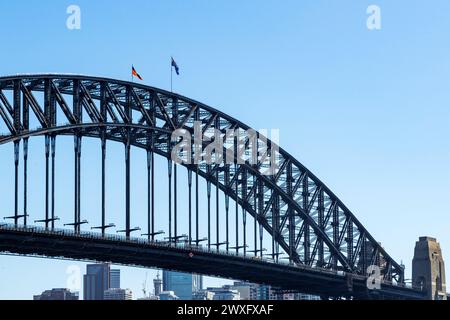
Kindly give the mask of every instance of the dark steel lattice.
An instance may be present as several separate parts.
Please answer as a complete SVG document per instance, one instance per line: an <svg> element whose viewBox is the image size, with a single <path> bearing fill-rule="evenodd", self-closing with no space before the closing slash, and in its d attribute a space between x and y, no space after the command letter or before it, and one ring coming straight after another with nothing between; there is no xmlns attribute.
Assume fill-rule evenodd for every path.
<svg viewBox="0 0 450 320"><path fill-rule="evenodd" d="M49 159L54 160L54 146L56 135L71 135L75 137L75 177L79 177L82 137L96 137L102 140L103 158L103 169L106 140L111 140L125 143L127 173L126 228L125 232L128 237L134 230L130 226L129 150L132 145L147 150L148 158L148 175L150 184L153 167L153 155L157 154L170 159L171 147L171 134L176 129L183 128L193 134L194 121L200 121L203 133L216 128L224 134L227 129L246 131L249 127L224 113L193 100L162 90L138 84L102 78L66 75L25 75L0 78L0 115L9 132L0 137L0 144L14 143L16 159L16 190L14 222L27 224L27 207L20 215L17 197L18 189L17 175L20 143L23 143L25 173L27 159L28 139L34 136L45 136L47 172L50 166ZM292 263L364 275L370 265L378 265L385 280L403 283L403 268L392 259L343 203L312 173L284 150L280 149L279 170L273 177L260 174L262 163L256 164L184 165L189 171L189 195L192 191L192 176L202 176L208 183L208 200L211 196L211 184L217 186L225 195L227 205L225 212L228 216L230 198L238 202L242 210L253 216L272 238L272 259L277 260L281 251L285 252ZM80 210L80 183L75 178L74 220L71 224L77 232L83 223ZM45 225L53 229L55 222L54 213L47 197ZM246 246L230 248L227 229L225 242L221 243L218 235L216 245L208 238L209 247L226 245L227 250L246 250ZM149 200L149 213L148 238L155 238L153 210ZM30 128L30 113L34 114L40 124L38 128ZM106 224L103 194L102 233L110 226ZM37 92L44 93L43 106L33 95ZM189 227L189 242L200 242L199 237L193 236ZM169 238L176 240L179 235L171 229ZM46 188L47 194L54 193L49 189L52 181L47 181ZM255 248L255 255L262 254L262 243L260 248ZM58 107L64 116L57 120ZM71 96L71 106L66 101L66 96ZM12 92L12 98L7 98L6 92ZM26 200L26 179L25 175L25 196ZM105 183L103 170L103 188Z"/></svg>

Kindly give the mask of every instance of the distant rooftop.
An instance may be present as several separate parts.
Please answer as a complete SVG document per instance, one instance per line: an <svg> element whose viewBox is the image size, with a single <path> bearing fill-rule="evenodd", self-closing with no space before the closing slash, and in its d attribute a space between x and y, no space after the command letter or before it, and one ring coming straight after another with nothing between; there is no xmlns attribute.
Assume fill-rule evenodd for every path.
<svg viewBox="0 0 450 320"><path fill-rule="evenodd" d="M436 238L432 237L425 236L421 237L420 236L419 241L428 241L437 242Z"/></svg>

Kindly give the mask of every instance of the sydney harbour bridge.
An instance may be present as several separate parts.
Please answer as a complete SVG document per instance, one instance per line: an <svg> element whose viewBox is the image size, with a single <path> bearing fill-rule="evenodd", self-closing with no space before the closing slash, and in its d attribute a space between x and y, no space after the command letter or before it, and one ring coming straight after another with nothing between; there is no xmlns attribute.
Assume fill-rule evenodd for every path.
<svg viewBox="0 0 450 320"><path fill-rule="evenodd" d="M203 135L218 131L224 149L228 143L225 131L246 132L251 128L223 112L188 98L163 90L130 82L94 77L56 74L0 77L0 147L12 149L11 166L14 179L1 179L13 191L10 198L2 197L2 203L10 202L14 212L0 212L4 222L0 222L0 252L11 254L92 261L105 261L129 266L154 267L266 284L282 290L313 294L326 298L383 299L424 299L423 291L405 286L404 268L391 257L336 195L312 173L282 148L278 148L277 169L270 175L263 173L266 161L238 161L239 152L234 153L234 161L217 161L212 164L205 161L174 163L172 155L174 144L172 133L180 129L194 137L194 125L198 124ZM68 137L73 138L70 156L74 163L63 167L73 175L70 202L64 204L65 218L56 210L55 199L66 188L56 185L55 162L57 158L56 141ZM115 144L123 147L123 208L115 208L114 222L108 205L107 191L115 187L107 183L107 158L109 146ZM146 212L132 210L133 204L132 157L135 149L147 155L137 169L148 187L138 201L145 204ZM43 193L42 207L30 206L28 200L33 190L29 188L29 163L35 157L43 157L41 189ZM82 161L83 145L88 140L98 141L100 168L97 175L86 178ZM99 210L86 212L82 210L82 178L100 181ZM243 147L254 142L275 150L275 143L256 132L255 141L246 140ZM379 270L379 287L375 289L367 287L370 267ZM42 152L29 152L32 139L42 139ZM167 188L162 196L155 193L162 188ZM186 190L187 196L179 197L180 190ZM133 223L138 220L146 222L136 227ZM94 225L90 221L101 221Z"/></svg>

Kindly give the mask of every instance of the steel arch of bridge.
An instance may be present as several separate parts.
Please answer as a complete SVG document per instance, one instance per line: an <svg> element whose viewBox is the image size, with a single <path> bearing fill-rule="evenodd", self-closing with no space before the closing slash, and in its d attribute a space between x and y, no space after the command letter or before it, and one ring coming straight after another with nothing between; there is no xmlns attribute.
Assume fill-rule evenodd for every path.
<svg viewBox="0 0 450 320"><path fill-rule="evenodd" d="M79 233L84 222L80 210L80 166L82 137L95 137L102 141L102 224L99 228L104 235L109 226L105 214L105 162L107 141L116 141L125 144L126 182L125 234L129 237L135 229L131 229L130 192L130 147L134 146L147 151L148 205L148 240L154 240L155 235L153 187L155 154L168 158L169 167L169 181L177 184L176 168L171 161L171 135L175 129L184 129L193 134L194 121L201 122L202 133L216 128L224 134L227 128L246 132L250 127L220 111L188 98L153 87L111 79L85 76L84 75L25 75L0 78L0 116L8 132L0 136L0 145L13 143L15 152L15 213L11 218L16 225L27 224L27 182L28 140L34 136L44 136L46 152L46 208L43 222L47 228L54 228L56 219L54 212L54 174L55 140L58 135L74 135L75 157L74 221L69 224ZM231 210L230 199L237 203L236 208L253 216L257 222L272 238L272 257L276 262L282 249L294 264L346 272L365 276L367 267L374 265L379 266L384 280L401 284L405 281L403 268L391 258L352 213L327 186L281 147L279 153L279 170L274 176L261 175L262 164L254 165L243 163L214 165L200 164L182 164L188 169L189 205L189 242L199 244L198 226L194 236L192 225L193 216L191 200L193 181L200 176L207 181L208 217L210 213L211 185L215 186L225 194L227 224L226 239L221 243L217 224L216 243L212 243L210 227L208 223L208 248L226 246L227 250L246 251L246 242L239 248L238 231L236 230L237 243L235 248L229 248L228 216ZM21 142L23 146L24 176L24 210L20 213L18 197L18 168ZM169 239L176 242L179 238L176 228L176 215L177 199L175 194L173 199L169 199ZM256 240L254 254L262 256L263 232L260 228L259 249ZM30 113L37 119L39 127L30 129ZM38 92L44 95L42 103L34 95ZM258 135L258 140L271 146L271 141L261 141L265 138ZM172 227L172 215L175 219L174 231ZM66 103L69 95L72 103ZM54 165L49 166L49 158Z"/></svg>

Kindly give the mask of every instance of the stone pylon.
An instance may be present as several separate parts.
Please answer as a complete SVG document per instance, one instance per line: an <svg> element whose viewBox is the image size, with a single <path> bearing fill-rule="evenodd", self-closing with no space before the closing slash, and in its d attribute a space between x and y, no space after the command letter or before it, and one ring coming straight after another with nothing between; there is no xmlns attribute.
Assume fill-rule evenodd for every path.
<svg viewBox="0 0 450 320"><path fill-rule="evenodd" d="M445 269L444 262L440 245L435 238L429 237L420 237L416 243L414 256L412 266L412 279L414 287L420 288L426 293L429 300L447 300L446 290Z"/></svg>

